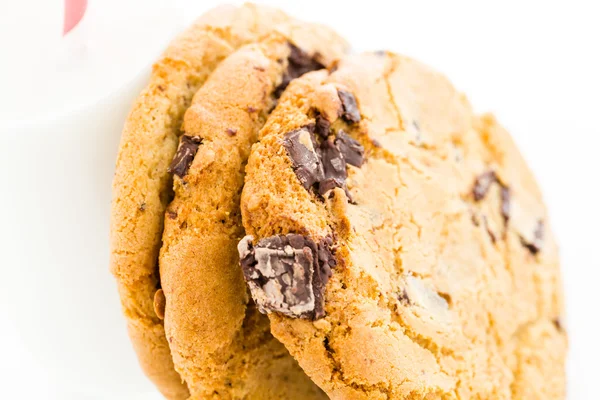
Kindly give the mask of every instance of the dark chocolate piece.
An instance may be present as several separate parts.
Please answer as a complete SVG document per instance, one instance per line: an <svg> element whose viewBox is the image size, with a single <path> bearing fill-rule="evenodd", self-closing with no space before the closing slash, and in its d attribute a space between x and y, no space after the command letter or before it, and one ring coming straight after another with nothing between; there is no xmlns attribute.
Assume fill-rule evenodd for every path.
<svg viewBox="0 0 600 400"><path fill-rule="evenodd" d="M298 77L308 72L316 70L326 68L323 64L316 60L316 57L310 55L295 45L290 42L290 54L288 57L289 66L288 67L288 73L293 79Z"/></svg>
<svg viewBox="0 0 600 400"><path fill-rule="evenodd" d="M558 317L554 319L552 321L554 325L558 331L563 332L565 331L563 320L563 318L562 317Z"/></svg>
<svg viewBox="0 0 600 400"><path fill-rule="evenodd" d="M540 219L536 225L535 230L533 234L533 240L529 243L525 238L521 237L521 241L524 247L525 246L534 256L541 251L543 245L544 235L544 222Z"/></svg>
<svg viewBox="0 0 600 400"><path fill-rule="evenodd" d="M284 138L283 143L292 161L294 170L303 187L308 190L313 186L322 197L327 192L337 187L344 188L350 200L350 195L346 188L347 164L360 167L364 161L364 149L360 143L352 138L344 132L340 130L335 138L331 135L328 139L323 139L317 149L316 137L314 133L318 128L319 122L315 125L310 125L287 133Z"/></svg>
<svg viewBox="0 0 600 400"><path fill-rule="evenodd" d="M298 178L306 190L324 178L323 169L320 159L316 151L316 143L313 134L307 126L287 133L283 141L283 145L286 149L292 161L295 172Z"/></svg>
<svg viewBox="0 0 600 400"><path fill-rule="evenodd" d="M166 213L169 218L172 219L176 219L177 217L177 212L175 211L169 210L167 209Z"/></svg>
<svg viewBox="0 0 600 400"><path fill-rule="evenodd" d="M473 196L475 201L479 201L483 199L489 190L492 184L498 182L498 180L495 171L487 171L476 178L475 184L473 188Z"/></svg>
<svg viewBox="0 0 600 400"><path fill-rule="evenodd" d="M501 213L504 220L505 224L509 222L510 216L510 190L508 187L502 186L501 191Z"/></svg>
<svg viewBox="0 0 600 400"><path fill-rule="evenodd" d="M180 139L180 143L177 151L168 170L169 172L182 178L186 175L193 160L202 141L202 139L198 136L194 136L182 135Z"/></svg>
<svg viewBox="0 0 600 400"><path fill-rule="evenodd" d="M336 145L339 149L344 157L346 163L352 165L356 167L361 167L364 161L364 147L357 141L344 132L345 131L340 130L337 135L335 142Z"/></svg>
<svg viewBox="0 0 600 400"><path fill-rule="evenodd" d="M403 288L401 292L398 295L398 300L399 300L401 304L407 305L411 305L411 301L408 295L406 288Z"/></svg>
<svg viewBox="0 0 600 400"><path fill-rule="evenodd" d="M315 120L315 133L321 137L322 139L326 139L329 136L331 123L324 117L320 114L317 114Z"/></svg>
<svg viewBox="0 0 600 400"><path fill-rule="evenodd" d="M238 130L234 128L228 128L227 127L226 132L229 136L233 136L232 137L236 135Z"/></svg>
<svg viewBox="0 0 600 400"><path fill-rule="evenodd" d="M319 150L324 173L324 179L319 182L319 194L323 195L327 192L337 187L344 188L347 176L346 163L340 150L336 145L333 138L330 138L322 142Z"/></svg>
<svg viewBox="0 0 600 400"><path fill-rule="evenodd" d="M279 86L275 89L274 94L275 98L279 98L292 80L295 79L308 72L325 68L325 66L312 57L307 53L293 44L289 42L290 49L290 53L288 57L288 65L287 70L282 77L282 81Z"/></svg>
<svg viewBox="0 0 600 400"><path fill-rule="evenodd" d="M499 179L497 175L494 171L490 170L478 176L473 187L473 197L475 201L480 201L484 199L492 185L496 183L500 185L500 195L501 199L500 212L506 226L508 223L510 218L511 204L511 197L510 188L504 185ZM493 242L497 239L495 234L494 234L488 229Z"/></svg>
<svg viewBox="0 0 600 400"><path fill-rule="evenodd" d="M342 118L351 123L356 123L360 122L361 118L358 108L356 100L353 94L349 92L342 89L338 89L338 95L341 101L343 109Z"/></svg>
<svg viewBox="0 0 600 400"><path fill-rule="evenodd" d="M241 266L253 298L261 312L278 312L291 317L314 320L324 317L324 301L323 296L326 284L331 275L331 268L336 266L336 262L331 250L333 242L329 236L316 243L308 237L296 234L288 234L269 237L260 240L254 247L251 242L253 237L247 236L241 240L238 246Z"/></svg>

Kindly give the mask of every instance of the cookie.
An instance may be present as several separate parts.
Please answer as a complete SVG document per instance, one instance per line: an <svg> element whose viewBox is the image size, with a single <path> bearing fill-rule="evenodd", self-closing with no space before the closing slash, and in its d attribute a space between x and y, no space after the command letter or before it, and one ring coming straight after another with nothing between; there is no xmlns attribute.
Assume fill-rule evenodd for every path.
<svg viewBox="0 0 600 400"><path fill-rule="evenodd" d="M452 399L565 398L564 364L567 341L561 319L563 308L557 249L538 185L509 135L491 115L475 116L468 102L442 75L411 59L391 53L377 52L343 58L332 71L314 71L292 82L269 117L249 158L241 206L247 236L238 245L241 267L258 309L270 316L272 333L284 344L306 372L332 399Z"/></svg>
<svg viewBox="0 0 600 400"><path fill-rule="evenodd" d="M186 382L194 398L302 399L322 397L321 393L296 364L287 351L270 333L268 319L247 303L249 299L238 260L237 243L244 234L239 206L245 166L251 147L275 102L282 85L288 85L288 78L297 75L298 65L307 70L322 69L323 65L289 44L285 37L278 35L253 45L244 46L222 62L196 94L184 118L184 134L170 168L174 176L174 199L167 208L159 263L162 289L165 299L165 329L176 368Z"/></svg>
<svg viewBox="0 0 600 400"><path fill-rule="evenodd" d="M166 210L174 195L172 173L168 170L178 148L184 114L192 102L192 98L222 61L244 45L262 40L276 31L293 45L286 45L280 68L290 72L288 80L311 65L297 65L296 60L288 60L285 54L311 54L307 60L322 64L328 63L344 52L347 44L329 29L313 24L301 23L274 9L260 6L246 5L240 7L224 6L211 10L174 41L155 65L148 85L134 104L123 130L113 185L113 200L111 216L111 270L116 278L129 333L144 371L168 399L183 399L189 396L188 386L175 370L162 319L169 317L170 295L161 289L158 262ZM172 172L179 175L201 143L193 137L188 143L190 152L181 159L182 164L173 166ZM264 331L266 322L257 315L256 329ZM256 118L264 118L264 112L256 111ZM281 355L289 365L293 364L287 355ZM263 377L258 377L253 383L264 383ZM163 305L167 310L167 316L163 315ZM273 79L271 70L267 79Z"/></svg>

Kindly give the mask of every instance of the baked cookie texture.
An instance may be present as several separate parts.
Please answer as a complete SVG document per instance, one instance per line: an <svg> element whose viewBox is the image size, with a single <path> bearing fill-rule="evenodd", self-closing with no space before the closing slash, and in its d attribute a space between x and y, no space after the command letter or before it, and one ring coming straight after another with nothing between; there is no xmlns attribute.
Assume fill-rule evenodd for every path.
<svg viewBox="0 0 600 400"><path fill-rule="evenodd" d="M258 307L270 316L272 333L283 343L305 371L332 399L559 399L565 396L564 362L568 339L561 321L563 306L557 248L538 186L510 136L491 115L475 115L468 102L442 75L411 59L391 53L381 52L346 57L331 71L311 72L292 82L269 117L250 155L240 206L247 235L239 244L242 269Z"/></svg>
<svg viewBox="0 0 600 400"><path fill-rule="evenodd" d="M222 215L227 222L214 227L213 244L202 249L182 249L183 240L171 240L178 231L194 232L196 220L186 220L193 212L182 211L181 206L187 203L186 186L216 195L237 196L233 186L238 185L242 176L244 156L271 106L270 92L283 89L282 81L287 81L314 65L328 65L347 49L346 42L329 29L313 24L301 23L274 9L247 4L241 7L223 6L208 12L173 42L154 66L149 84L134 104L123 131L114 180L111 219L111 270L116 278L129 333L144 371L168 399L184 399L191 395L184 377L197 398L208 398L208 388L216 389L210 395L216 398L228 398L217 390L225 386L233 398L266 398L285 389L320 396L319 391L304 376L284 348L270 338L268 321L247 305L242 275L237 268L236 250L218 249L219 245L236 235L236 215ZM195 180L194 171L203 169L198 165L188 165L189 156L201 147L199 160L210 165L208 149L213 151L212 156L231 156L238 166L228 170L231 176L221 187L188 185L177 176L173 182L172 174L189 167ZM184 304L178 304L177 282L170 281L168 288L162 289L158 268L159 250L164 239L167 248L163 249L164 271L168 279L178 274L169 262L179 263L181 287L212 290L214 292L196 293L195 299L211 299L200 304L190 303L187 307L206 307L192 310L186 320L195 326L213 326L222 336L206 329L195 332L194 340L208 334L200 342L185 342L186 330ZM233 343L242 347L236 359L226 366L237 364L241 373L229 382L226 377L233 370L219 371L207 377L212 383L198 383L198 374L203 371L191 357L217 357L223 343ZM199 90L198 100L208 100L205 106L195 104L185 123L186 136L180 141L189 147L178 165L168 171L179 145L184 115ZM262 44L240 50L224 68L234 75L229 81L216 73L205 89L205 82L224 60L242 46L258 42ZM196 270L190 276L181 273L192 265L182 264L191 255L200 257L194 262L208 263L206 271ZM175 367L163 325L163 317L173 333L182 328L180 337L174 333L171 339L178 372ZM212 94L223 100L225 94L233 96L222 104L209 101ZM206 125L224 130L209 132L202 128L200 118L206 118ZM165 212L175 195L175 201L166 215L167 230L163 239ZM208 286L194 287L193 279L203 280ZM217 265L224 268L223 275L215 276ZM207 282L209 269L217 281ZM183 252L180 258L168 249L176 249ZM210 201L230 201L223 198L212 197ZM204 205L219 208L220 202ZM247 104L247 110L240 110L241 104ZM216 223L210 217L204 224ZM187 231L179 224L190 224ZM218 369L214 363L204 367ZM178 213L176 218L171 218L173 210ZM253 366L239 367L244 362ZM246 343L235 341L245 337Z"/></svg>
<svg viewBox="0 0 600 400"><path fill-rule="evenodd" d="M184 135L171 167L174 174L174 199L167 209L159 264L162 288L165 298L165 328L176 368L187 383L194 398L278 399L285 398L300 399L321 397L320 390L309 380L283 346L270 333L268 319L248 304L246 289L238 258L237 243L244 234L239 206L245 168L250 149L276 100L274 95L287 72L283 60L297 60L298 54L293 54L286 38L278 35L253 45L244 46L222 62L196 94L184 118Z"/></svg>

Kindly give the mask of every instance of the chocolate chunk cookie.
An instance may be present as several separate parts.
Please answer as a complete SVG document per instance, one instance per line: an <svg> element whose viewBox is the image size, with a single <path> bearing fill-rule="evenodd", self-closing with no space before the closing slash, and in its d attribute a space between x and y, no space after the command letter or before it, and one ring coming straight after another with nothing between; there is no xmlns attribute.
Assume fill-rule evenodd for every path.
<svg viewBox="0 0 600 400"><path fill-rule="evenodd" d="M154 67L150 82L134 105L123 131L113 186L113 202L111 220L111 269L117 280L129 332L144 371L168 399L185 399L191 394L198 398L278 398L282 392L298 393L299 398L322 396L318 390L303 374L283 347L270 336L268 320L247 303L247 296L237 258L236 243L243 235L237 203L243 180L243 170L248 151L274 102L275 94L301 73L328 65L346 50L346 43L328 28L296 21L280 11L261 6L245 5L240 7L226 6L212 10L174 41ZM238 48L256 42L261 44L247 47L232 55ZM169 341L164 333L163 318L167 326ZM222 166L221 175L209 175ZM164 277L159 276L159 250L161 269Z"/></svg>
<svg viewBox="0 0 600 400"><path fill-rule="evenodd" d="M347 57L337 64L335 71L315 71L291 82L268 119L250 155L241 206L247 236L239 242L240 264L258 310L269 315L273 334L287 347L303 369L332 399L454 399L565 398L564 364L567 338L560 322L563 309L557 250L538 185L507 132L490 115L475 116L465 98L440 74L413 60L395 54L381 52Z"/></svg>
<svg viewBox="0 0 600 400"><path fill-rule="evenodd" d="M174 198L167 210L159 261L161 282L165 298L164 323L175 366L187 384L194 398L245 398L266 399L319 397L319 391L305 376L283 346L271 336L267 319L259 315L253 306L249 307L244 279L238 265L237 241L244 235L239 205L246 161L253 143L276 99L275 93L290 68L281 62L297 52L284 37L278 35L253 45L244 46L221 63L196 94L184 118L184 134L169 169L174 175Z"/></svg>

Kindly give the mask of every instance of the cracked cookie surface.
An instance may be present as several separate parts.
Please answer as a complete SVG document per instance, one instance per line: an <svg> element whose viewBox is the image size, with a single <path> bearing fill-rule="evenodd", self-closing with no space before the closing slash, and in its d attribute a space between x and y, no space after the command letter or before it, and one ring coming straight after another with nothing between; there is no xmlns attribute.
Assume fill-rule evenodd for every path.
<svg viewBox="0 0 600 400"><path fill-rule="evenodd" d="M178 147L184 113L190 106L193 97L223 60L246 44L257 42L276 32L301 49L310 52L319 63L328 63L342 54L347 46L343 39L325 27L300 22L275 9L247 4L243 6L222 6L208 12L173 42L154 66L149 84L134 104L123 130L113 185L113 201L111 215L111 271L116 277L124 313L127 318L128 331L144 372L168 399L186 399L190 394L187 385L176 371L163 325L163 318L169 318L169 307L173 307L172 295L161 288L161 279L158 272L158 257L161 246L165 217L169 222L173 214L167 208L174 196L172 175L168 170ZM270 340L274 347L265 346L264 350L281 359L281 379L257 376L241 376L239 380L257 385L271 379L275 388L285 386L286 371L298 370L292 359ZM242 325L235 328L270 337L266 318L259 316L251 317L253 307L249 307L248 316ZM181 175L191 164L203 138L190 139L187 151L171 169L175 175ZM289 62L300 72L311 65L295 65L293 61ZM287 45L282 47L285 56L289 50ZM255 117L264 118L256 108ZM282 59L282 69L289 61ZM245 290L236 295L245 297ZM235 135L233 130L223 134ZM240 321L239 315L230 318ZM218 317L226 321L228 315ZM232 269L238 263L234 259Z"/></svg>
<svg viewBox="0 0 600 400"><path fill-rule="evenodd" d="M292 82L271 114L250 154L241 207L247 236L239 246L243 269L250 269L255 302L270 315L272 333L281 340L311 378L333 399L501 399L516 398L559 399L565 396L564 367L567 339L559 318L564 313L557 249L537 184L509 135L491 115L475 116L466 100L442 75L411 59L390 53L379 52L348 57L339 62L333 72L317 71ZM272 292L308 282L305 273L312 264L303 260L318 256L304 243L332 238L330 251L336 259L322 294L309 285L301 289L323 297L323 313L289 312L290 307L274 306L272 299L289 299ZM282 235L296 240L275 253L262 250ZM358 153L343 155L340 134L350 136ZM323 185L328 160L338 167L333 184ZM270 276L274 270L280 271L274 285ZM272 269L281 263L294 267ZM352 163L360 152L363 161Z"/></svg>
<svg viewBox="0 0 600 400"><path fill-rule="evenodd" d="M299 50L290 46L286 38L277 34L256 44L244 46L223 61L196 94L184 118L184 134L170 168L174 175L174 198L167 209L159 263L162 288L165 298L165 330L176 368L188 385L193 398L202 399L289 399L325 398L321 391L309 380L283 346L270 334L268 319L248 303L244 280L238 265L237 242L244 235L239 205L246 161L253 143L276 99L274 94L289 69L282 60L298 57Z"/></svg>

